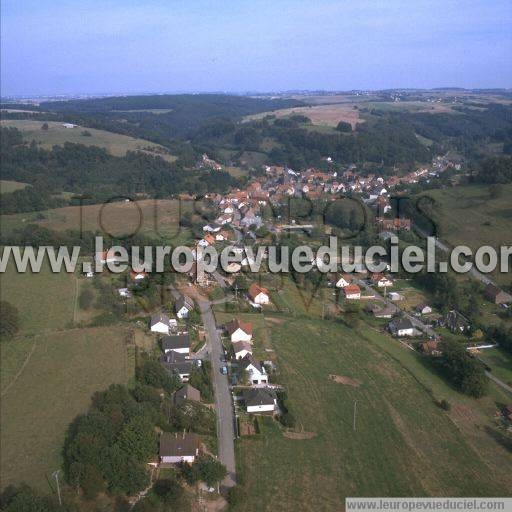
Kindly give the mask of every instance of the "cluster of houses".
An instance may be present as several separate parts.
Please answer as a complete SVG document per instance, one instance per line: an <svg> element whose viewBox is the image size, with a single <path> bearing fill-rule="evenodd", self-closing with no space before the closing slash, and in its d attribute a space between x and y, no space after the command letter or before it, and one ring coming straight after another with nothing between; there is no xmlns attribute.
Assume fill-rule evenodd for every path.
<svg viewBox="0 0 512 512"><path fill-rule="evenodd" d="M264 364L253 356L253 326L251 323L242 321L238 319L234 319L225 325L225 331L231 343L235 360L238 366L239 370L245 372L250 388L243 390L242 397L247 413L272 414L277 410L277 400L273 390L266 386L269 384L269 377Z"/></svg>
<svg viewBox="0 0 512 512"><path fill-rule="evenodd" d="M188 318L189 314L194 308L194 303L192 299L182 294L176 301L174 306L176 318L172 318L165 313L161 312L153 314L150 319L150 331L161 335L160 339L162 352L159 360L163 367L170 373L179 377L182 382L187 382L194 367L201 364L199 359L191 360L191 342L189 333L186 331L180 331L178 321Z"/></svg>

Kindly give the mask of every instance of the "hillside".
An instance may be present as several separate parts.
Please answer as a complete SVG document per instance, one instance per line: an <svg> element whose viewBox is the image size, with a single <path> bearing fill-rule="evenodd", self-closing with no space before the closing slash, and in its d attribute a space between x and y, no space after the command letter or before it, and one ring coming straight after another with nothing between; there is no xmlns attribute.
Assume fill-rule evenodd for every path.
<svg viewBox="0 0 512 512"><path fill-rule="evenodd" d="M12 120L2 119L0 122L2 127L15 127L23 133L24 140L29 142L35 140L43 149L50 149L55 145L62 145L67 142L100 147L106 149L112 156L124 156L129 151L142 151L149 154L157 155L170 162L176 159L166 148L149 141L103 130L77 126L71 129L65 128L61 122L49 121L38 121L25 119L21 120ZM45 122L48 126L47 130L41 129ZM84 136L84 132L91 134Z"/></svg>

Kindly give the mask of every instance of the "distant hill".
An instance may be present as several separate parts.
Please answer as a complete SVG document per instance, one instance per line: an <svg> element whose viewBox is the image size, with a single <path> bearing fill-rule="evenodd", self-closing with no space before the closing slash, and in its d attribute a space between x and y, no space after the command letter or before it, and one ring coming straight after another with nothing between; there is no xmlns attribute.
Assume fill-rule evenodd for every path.
<svg viewBox="0 0 512 512"><path fill-rule="evenodd" d="M67 121L151 140L164 145L172 139L189 137L193 131L212 119L228 119L232 121L240 120L245 116L262 112L305 105L302 101L293 99L257 98L246 96L215 94L185 94L181 95L151 95L112 97L63 101L43 102L40 106L40 110L66 117Z"/></svg>

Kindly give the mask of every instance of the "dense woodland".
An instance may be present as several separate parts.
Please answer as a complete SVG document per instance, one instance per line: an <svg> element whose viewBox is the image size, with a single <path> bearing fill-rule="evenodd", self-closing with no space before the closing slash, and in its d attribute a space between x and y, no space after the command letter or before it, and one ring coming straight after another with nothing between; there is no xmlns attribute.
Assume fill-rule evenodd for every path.
<svg viewBox="0 0 512 512"><path fill-rule="evenodd" d="M12 180L28 183L31 187L8 194L2 195L1 213L5 214L27 211L36 211L61 206L66 203L58 192L69 191L90 197L89 201L97 203L117 196L132 196L140 192L154 198L171 197L178 193L192 191L197 194L214 191L223 192L238 182L224 171L185 171L180 163L169 163L161 158L138 152L130 152L124 157L114 157L102 148L77 144L67 143L62 146L55 146L49 151L40 148L35 144L24 143L20 132L14 128L1 128L2 179Z"/></svg>

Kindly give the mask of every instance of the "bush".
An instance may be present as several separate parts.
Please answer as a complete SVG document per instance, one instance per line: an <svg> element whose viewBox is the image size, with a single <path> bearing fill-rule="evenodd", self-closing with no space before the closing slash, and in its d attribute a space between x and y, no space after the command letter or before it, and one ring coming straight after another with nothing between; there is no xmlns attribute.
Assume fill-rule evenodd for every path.
<svg viewBox="0 0 512 512"><path fill-rule="evenodd" d="M80 293L79 300L79 304L82 309L89 309L92 303L94 296L93 292L90 288L86 288Z"/></svg>
<svg viewBox="0 0 512 512"><path fill-rule="evenodd" d="M11 337L16 334L19 330L19 314L17 308L10 303L6 301L0 301L0 337Z"/></svg>
<svg viewBox="0 0 512 512"><path fill-rule="evenodd" d="M450 411L451 409L451 404L445 399L443 399L439 404L439 405L442 409L446 411Z"/></svg>

